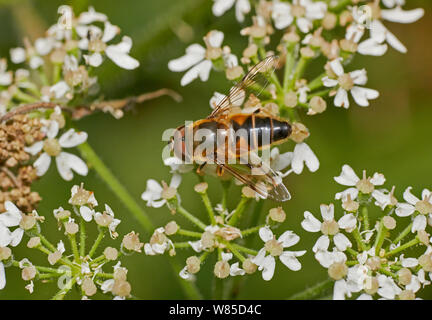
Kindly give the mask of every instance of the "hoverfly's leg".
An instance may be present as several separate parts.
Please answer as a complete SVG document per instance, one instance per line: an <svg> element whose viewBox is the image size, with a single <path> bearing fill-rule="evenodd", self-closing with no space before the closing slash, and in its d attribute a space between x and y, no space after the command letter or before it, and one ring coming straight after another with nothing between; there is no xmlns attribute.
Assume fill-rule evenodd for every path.
<svg viewBox="0 0 432 320"><path fill-rule="evenodd" d="M221 166L217 166L216 173L218 177L221 177L224 173L224 168Z"/></svg>
<svg viewBox="0 0 432 320"><path fill-rule="evenodd" d="M197 169L196 172L197 174L201 174L203 169L204 169L205 165L206 167L207 162L202 163Z"/></svg>

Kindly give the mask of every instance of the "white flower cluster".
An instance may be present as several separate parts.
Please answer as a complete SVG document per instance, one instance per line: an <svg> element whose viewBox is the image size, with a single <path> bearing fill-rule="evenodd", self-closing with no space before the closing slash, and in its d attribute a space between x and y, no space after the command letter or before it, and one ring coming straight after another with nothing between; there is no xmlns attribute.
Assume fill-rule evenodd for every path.
<svg viewBox="0 0 432 320"><path fill-rule="evenodd" d="M355 297L359 299L415 299L420 289L431 283L432 269L432 248L427 226L432 213L432 193L427 189L423 189L422 200L411 194L411 187L407 188L403 195L405 202L399 202L394 194L395 187L390 190L383 188L385 177L378 172L368 178L365 171L362 178L358 177L350 166L344 164L341 174L334 178L336 182L349 188L335 195L335 199L341 201L342 216L336 221L334 204L321 205L322 222L309 212L305 211L302 226L306 231L321 234L312 249L318 262L328 270L329 277L334 281L333 299L343 299ZM377 219L373 225L369 221L373 212ZM411 217L410 221L405 221L402 217ZM413 246L420 249L412 250Z"/></svg>
<svg viewBox="0 0 432 320"><path fill-rule="evenodd" d="M128 255L134 252L142 252L143 243L139 241L138 234L132 231L124 236L119 249L112 247L105 247L102 251L99 247L104 236L108 233L114 240L118 236L116 229L121 220L115 218L112 209L106 204L103 213L94 211L98 204L93 192L84 189L83 185L72 187L69 203L73 208L72 212L62 207L53 210L53 214L59 225L59 229L63 229L70 246L67 248L61 239L55 246L42 234L41 224L46 219L35 211L25 215L10 200L5 203L6 212L0 214L0 290L5 288L6 284L5 267L17 267L21 270L22 279L29 282L25 287L31 294L34 289L34 281L56 280L60 290L53 298L62 299L75 283L80 287L83 299L88 299L99 290L104 293L109 293L116 299L124 299L130 297L131 286L127 279L127 269L121 266L121 262L116 260L123 254ZM46 255L49 266L40 266L32 263L26 258L16 261L11 248L20 245L25 234L29 238L26 248L39 250ZM86 248L86 242L87 236L85 223L93 220L97 226L99 234L92 245ZM112 273L107 273L103 270L103 266L116 261ZM93 257L98 250L102 252L98 257ZM66 254L67 249L73 252ZM79 234L79 243L76 239Z"/></svg>
<svg viewBox="0 0 432 320"><path fill-rule="evenodd" d="M214 29L204 37L205 47L196 43L189 46L184 56L170 61L168 67L171 71L180 72L187 71L181 80L181 85L187 85L199 77L203 82L208 80L211 69L224 70L228 80L239 80L251 62L255 62L269 54L279 51L281 59L280 66L285 63L285 77L283 86L276 86L277 96L293 92L297 94L297 99L285 99L285 108L308 107L310 115L322 112L322 108L313 106L312 97L317 96L335 96L334 106L349 108L349 101L347 93L351 92L355 102L361 106L369 106L369 101L378 97L378 91L361 87L367 83L366 71L363 69L347 73L342 66L350 63L356 53L374 56L384 55L388 48L388 44L403 54L408 50L384 25L383 20L405 24L415 22L423 16L424 10L420 8L409 10L401 9L406 1L356 1L355 6L348 2L341 5L337 2L302 0L276 1L259 1L253 13L249 0L215 0L213 6L214 16L221 16L234 5L238 22L245 22L245 15L252 14L252 25L241 30L241 35L249 36L250 43L244 50L240 59L233 53L228 45L223 46L224 33ZM302 77L306 65L312 60L322 56L328 59L323 77L309 80ZM279 37L279 46L274 49L267 49L272 37ZM337 35L342 29L345 37L340 39ZM335 89L315 91L323 86ZM243 63L245 67L239 66L239 60ZM282 30L283 34L274 31Z"/></svg>
<svg viewBox="0 0 432 320"><path fill-rule="evenodd" d="M0 114L4 113L13 107L16 102L30 103L39 101L50 102L67 103L73 99L76 103L79 99L84 100L87 94L94 95L98 90L97 78L92 69L101 65L105 56L122 68L130 70L138 67L140 63L129 55L132 45L132 41L130 37L124 35L118 43L112 43L120 32L120 28L110 23L106 15L95 11L92 7L75 18L71 6L62 6L60 12L62 13L59 22L51 26L47 31L45 36L37 39L32 43L27 40L24 41L24 47L18 47L10 49L10 61L18 66L15 72L8 71L6 59L0 59L0 85L4 88L0 92ZM47 75L48 70L53 72Z"/></svg>

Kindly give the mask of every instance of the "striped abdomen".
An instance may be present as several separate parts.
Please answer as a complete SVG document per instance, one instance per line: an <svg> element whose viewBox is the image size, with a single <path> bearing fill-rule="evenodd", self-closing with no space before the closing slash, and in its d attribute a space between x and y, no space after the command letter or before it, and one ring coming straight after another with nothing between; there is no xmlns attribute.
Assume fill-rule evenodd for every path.
<svg viewBox="0 0 432 320"><path fill-rule="evenodd" d="M270 117L253 114L234 114L229 118L230 124L235 132L238 133L241 129L249 133L249 150L255 150L275 144L283 143L291 135L291 126L288 122Z"/></svg>

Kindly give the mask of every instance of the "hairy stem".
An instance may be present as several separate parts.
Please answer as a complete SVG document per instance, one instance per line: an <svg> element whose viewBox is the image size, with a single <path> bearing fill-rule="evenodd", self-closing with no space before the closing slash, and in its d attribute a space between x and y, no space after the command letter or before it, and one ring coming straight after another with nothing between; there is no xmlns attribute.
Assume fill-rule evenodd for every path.
<svg viewBox="0 0 432 320"><path fill-rule="evenodd" d="M126 189L114 175L111 171L103 162L87 142L78 146L79 149L82 155L90 166L93 167L98 174L111 189L114 193L123 203L140 223L149 233L153 228L152 224L147 214L136 202Z"/></svg>
<svg viewBox="0 0 432 320"><path fill-rule="evenodd" d="M330 288L333 283L333 281L329 278L319 283L300 292L295 294L288 298L288 300L306 300L315 299L320 297Z"/></svg>

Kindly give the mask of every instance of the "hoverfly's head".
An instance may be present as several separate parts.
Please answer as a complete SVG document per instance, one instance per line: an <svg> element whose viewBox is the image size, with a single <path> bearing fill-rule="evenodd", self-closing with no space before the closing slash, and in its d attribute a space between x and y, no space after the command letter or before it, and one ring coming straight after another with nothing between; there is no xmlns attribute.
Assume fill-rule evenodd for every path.
<svg viewBox="0 0 432 320"><path fill-rule="evenodd" d="M185 160L186 143L185 142L185 126L183 125L179 127L174 131L174 135L171 138L169 143L170 147L174 154L174 156L181 160Z"/></svg>

